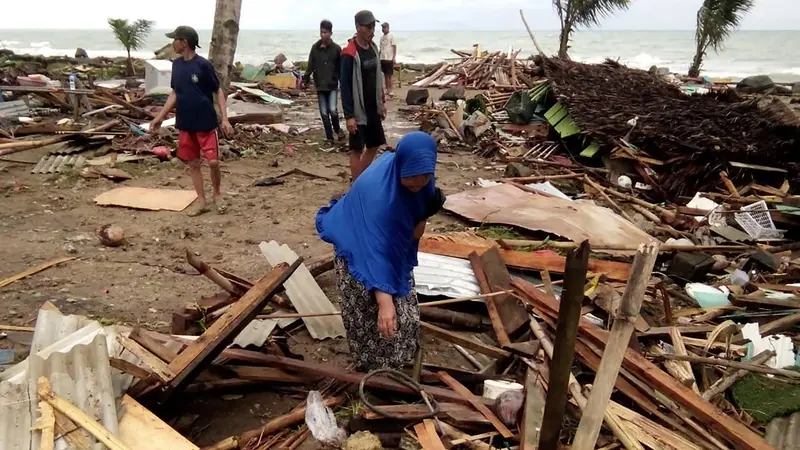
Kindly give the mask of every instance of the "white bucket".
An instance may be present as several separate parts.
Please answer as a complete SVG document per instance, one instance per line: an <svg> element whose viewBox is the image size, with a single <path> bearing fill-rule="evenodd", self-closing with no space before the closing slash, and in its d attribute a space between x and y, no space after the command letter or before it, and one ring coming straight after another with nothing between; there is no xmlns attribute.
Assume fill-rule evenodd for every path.
<svg viewBox="0 0 800 450"><path fill-rule="evenodd" d="M494 400L503 393L509 391L516 391L514 390L523 391L525 387L518 383L511 382L500 380L486 380L484 383L483 397L489 400Z"/></svg>

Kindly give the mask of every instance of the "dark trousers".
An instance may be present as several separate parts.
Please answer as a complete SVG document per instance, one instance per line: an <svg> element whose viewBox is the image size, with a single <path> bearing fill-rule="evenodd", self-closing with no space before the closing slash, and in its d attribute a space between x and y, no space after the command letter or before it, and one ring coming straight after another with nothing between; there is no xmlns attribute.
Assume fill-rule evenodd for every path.
<svg viewBox="0 0 800 450"><path fill-rule="evenodd" d="M341 131L338 112L338 90L333 90L331 91L317 91L320 115L322 120L325 133L327 139L332 140L334 136L334 132L338 135Z"/></svg>

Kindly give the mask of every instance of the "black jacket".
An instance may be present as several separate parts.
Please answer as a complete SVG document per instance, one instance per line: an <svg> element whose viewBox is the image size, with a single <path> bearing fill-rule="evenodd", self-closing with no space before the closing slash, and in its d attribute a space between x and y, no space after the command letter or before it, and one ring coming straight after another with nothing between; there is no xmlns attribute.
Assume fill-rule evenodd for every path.
<svg viewBox="0 0 800 450"><path fill-rule="evenodd" d="M339 89L339 77L341 57L341 47L334 42L332 42L324 48L319 40L313 45L309 54L308 65L303 79L305 83L309 82L311 76L313 75L315 84L317 91L330 91Z"/></svg>

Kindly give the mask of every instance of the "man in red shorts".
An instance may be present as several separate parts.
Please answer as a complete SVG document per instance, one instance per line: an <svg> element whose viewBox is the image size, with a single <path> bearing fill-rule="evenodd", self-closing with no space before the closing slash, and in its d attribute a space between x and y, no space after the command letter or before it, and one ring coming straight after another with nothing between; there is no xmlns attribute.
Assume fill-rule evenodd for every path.
<svg viewBox="0 0 800 450"><path fill-rule="evenodd" d="M192 27L181 26L166 36L173 39L173 49L182 56L173 62L171 85L173 90L165 105L151 124L151 131L158 130L166 116L172 109L176 108L176 127L179 131L178 158L187 163L198 199L197 207L188 215L197 217L210 211L206 200L203 177L201 169L202 158L206 159L210 167L214 204L218 213L226 213L227 205L222 198L220 190L221 174L219 160L217 128L220 124L215 111L213 97L216 96L221 116L221 126L224 134L229 137L233 130L227 118L226 97L221 87L213 65L206 59L196 54L199 38L197 33Z"/></svg>

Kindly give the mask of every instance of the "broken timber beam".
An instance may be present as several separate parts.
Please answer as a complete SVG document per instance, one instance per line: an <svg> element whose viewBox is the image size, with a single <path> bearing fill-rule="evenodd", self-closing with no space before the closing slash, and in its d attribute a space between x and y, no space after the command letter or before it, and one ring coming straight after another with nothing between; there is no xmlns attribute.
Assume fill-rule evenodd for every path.
<svg viewBox="0 0 800 450"><path fill-rule="evenodd" d="M420 328L438 338L452 343L457 344L474 351L496 359L509 358L512 354L508 351L479 342L470 338L425 322L420 322Z"/></svg>
<svg viewBox="0 0 800 450"><path fill-rule="evenodd" d="M504 438L508 439L515 436L484 403L464 386L447 373L441 370L437 375L441 381L466 400L486 418Z"/></svg>
<svg viewBox="0 0 800 450"><path fill-rule="evenodd" d="M514 268L539 271L547 270L551 273L562 274L564 270L566 259L551 251L544 251L526 252L500 249L498 251L506 265ZM420 242L419 251L440 255L464 259L468 259L472 251L482 252L486 247L434 240L423 238ZM609 279L617 281L627 281L630 270L630 264L603 260L589 260L588 265L588 270L593 273L600 274L606 274Z"/></svg>
<svg viewBox="0 0 800 450"><path fill-rule="evenodd" d="M684 408L693 416L708 427L712 433L724 437L734 448L744 450L775 450L763 438L744 424L733 418L663 371L656 365L638 353L628 348L625 352L623 367L637 377L652 385L653 389L660 392ZM559 313L559 301L535 288L532 284L518 278L512 278L512 285L534 305L543 312L554 316ZM580 331L592 341L602 347L606 347L607 333L586 319L581 319L579 323Z"/></svg>
<svg viewBox="0 0 800 450"><path fill-rule="evenodd" d="M190 345L169 364L169 368L175 375L168 383L171 388L178 391L184 387L198 374L213 361L257 315L261 312L269 301L271 295L278 291L283 284L302 263L303 259L299 258L290 266L281 263L258 281L240 300L233 304L227 312L204 332L194 343Z"/></svg>
<svg viewBox="0 0 800 450"><path fill-rule="evenodd" d="M502 348L510 345L510 339L501 319L496 300L494 297L484 299L492 326L495 332L495 335ZM472 252L469 256L470 262L481 292L485 294L493 292L489 283L482 260L477 252Z"/></svg>
<svg viewBox="0 0 800 450"><path fill-rule="evenodd" d="M225 357L234 360L277 367L293 372L297 372L307 375L319 376L338 380L356 386L360 384L365 374L353 372L330 366L257 352L237 349L228 349L225 353ZM419 393L407 386L383 377L375 376L368 379L364 386L369 388L414 395ZM461 396L450 390L439 387L423 385L424 390L435 397L440 401L468 404Z"/></svg>
<svg viewBox="0 0 800 450"><path fill-rule="evenodd" d="M645 293L658 253L658 243L651 243L646 246L641 245L634 259L631 272L631 277L628 282L620 304L619 316L615 317L607 345L602 357L599 369L594 379L593 386L579 424L573 444L573 450L594 450L603 422L605 413L624 357L624 353L634 331L634 321L639 317L639 313Z"/></svg>
<svg viewBox="0 0 800 450"><path fill-rule="evenodd" d="M487 293L510 289L510 276L500 253L498 247L494 246L480 254L480 259L485 276L489 286ZM507 295L494 299L501 320L507 334L512 334L527 324L527 316L525 308L514 297Z"/></svg>
<svg viewBox="0 0 800 450"><path fill-rule="evenodd" d="M567 253L565 270L564 291L561 296L560 305L564 307L559 311L554 342L555 346L550 366L550 374L539 444L540 450L557 450L567 401L568 386L570 381L572 363L574 356L582 302L584 295L588 262L590 250L588 241L584 241L578 248Z"/></svg>
<svg viewBox="0 0 800 450"><path fill-rule="evenodd" d="M537 379L537 375L532 369L528 367L525 382L525 392L526 398L524 406L523 419L521 426L521 435L520 450L535 450L538 444L542 424L544 407L546 394Z"/></svg>

